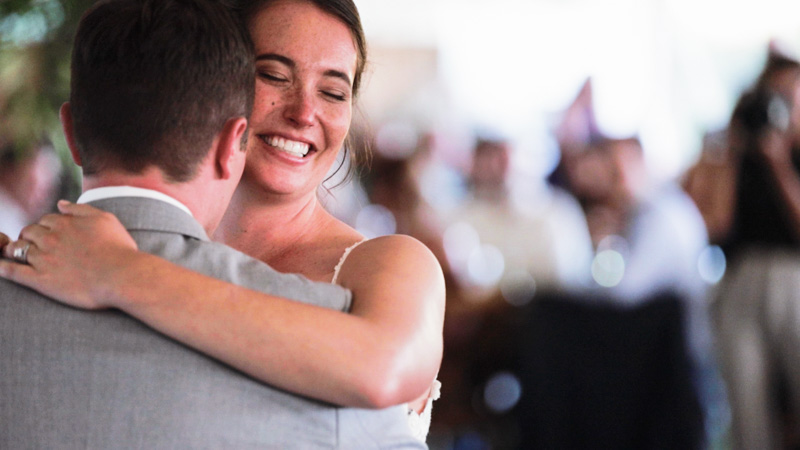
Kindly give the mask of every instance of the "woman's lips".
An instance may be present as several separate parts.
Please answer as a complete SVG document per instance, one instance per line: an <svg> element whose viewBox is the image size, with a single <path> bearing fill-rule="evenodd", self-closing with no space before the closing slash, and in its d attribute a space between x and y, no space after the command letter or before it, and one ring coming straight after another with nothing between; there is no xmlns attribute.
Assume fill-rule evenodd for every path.
<svg viewBox="0 0 800 450"><path fill-rule="evenodd" d="M296 141L277 136L265 136L261 138L265 143L277 149L285 152L297 157L303 157L308 153L311 148L311 146L307 143Z"/></svg>

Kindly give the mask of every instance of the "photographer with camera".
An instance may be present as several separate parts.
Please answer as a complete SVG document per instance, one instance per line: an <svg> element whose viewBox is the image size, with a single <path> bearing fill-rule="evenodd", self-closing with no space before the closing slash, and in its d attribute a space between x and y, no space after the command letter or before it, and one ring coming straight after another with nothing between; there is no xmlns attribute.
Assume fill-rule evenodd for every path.
<svg viewBox="0 0 800 450"><path fill-rule="evenodd" d="M742 95L733 113L727 133L727 151L734 182L729 205L715 205L722 215L714 236L725 252L728 262L728 270L718 289L713 307L714 323L721 367L726 383L732 415L732 440L735 449L771 448L788 448L800 442L793 431L793 418L800 406L800 62L772 52L754 87Z"/></svg>

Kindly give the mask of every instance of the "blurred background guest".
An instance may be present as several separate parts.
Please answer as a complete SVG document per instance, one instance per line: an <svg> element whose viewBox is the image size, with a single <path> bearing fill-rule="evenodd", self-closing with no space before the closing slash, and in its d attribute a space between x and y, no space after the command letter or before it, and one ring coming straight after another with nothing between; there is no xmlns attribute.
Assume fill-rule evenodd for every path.
<svg viewBox="0 0 800 450"><path fill-rule="evenodd" d="M50 211L54 205L61 180L61 164L49 141L43 140L21 149L10 142L0 145L0 231L15 239L23 227L37 220L42 215Z"/></svg>
<svg viewBox="0 0 800 450"><path fill-rule="evenodd" d="M798 293L800 278L800 63L773 48L760 75L752 87L742 94L733 112L727 132L727 150L724 154L730 177L701 181L708 189L693 191L700 198L714 191L714 185L724 185L734 193L727 201L707 204L718 207L715 214L709 211L705 217L718 218L715 238L724 250L730 268L723 279L716 297L715 320L720 357L732 407L732 435L734 448L793 448L800 444L800 423L797 418L800 405L800 297ZM700 174L695 172L693 181L698 181Z"/></svg>
<svg viewBox="0 0 800 450"><path fill-rule="evenodd" d="M446 263L442 241L442 227L441 218L423 194L420 177L429 161L431 150L431 136L417 133L416 130L409 130L411 139L406 143L391 138L373 139L371 146L373 157L370 170L365 172L360 180L371 206L379 209L375 214L388 218L388 229L372 231L385 233L392 229L397 233L406 234L417 238L433 251L439 260Z"/></svg>
<svg viewBox="0 0 800 450"><path fill-rule="evenodd" d="M727 409L723 387L717 370L709 320L706 283L698 269L700 258L708 246L707 231L701 215L691 198L673 181L656 179L648 168L641 142L637 137L617 138L607 137L594 124L590 85L588 81L565 115L565 120L573 123L561 123L558 134L563 156L551 179L574 195L583 207L595 252L591 270L594 287L585 290L576 298L580 301L607 303L618 308L636 310L648 307L647 303L667 296L680 302L682 323L677 325L684 335L695 394L703 407L707 431L704 442L716 440L725 428L724 413ZM576 108L584 110L583 114L576 114Z"/></svg>
<svg viewBox="0 0 800 450"><path fill-rule="evenodd" d="M451 250L451 263L462 284L469 290L464 295L472 295L478 302L480 295L491 295L498 289L508 302L527 301L536 289L554 290L571 288L587 281L592 251L585 219L578 203L564 190L523 180L515 185L514 153L511 141L500 137L478 137L474 145L469 171L466 176L467 195L448 217L451 233L472 234L474 240L461 239L457 241L458 250Z"/></svg>

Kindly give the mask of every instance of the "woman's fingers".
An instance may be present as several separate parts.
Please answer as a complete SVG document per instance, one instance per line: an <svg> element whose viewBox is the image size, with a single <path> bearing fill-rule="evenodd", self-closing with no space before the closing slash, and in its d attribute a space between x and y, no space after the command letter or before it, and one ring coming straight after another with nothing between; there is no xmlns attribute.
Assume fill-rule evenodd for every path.
<svg viewBox="0 0 800 450"><path fill-rule="evenodd" d="M84 217L103 214L104 211L86 204L78 204L70 202L66 200L60 200L57 204L58 210L63 214L65 214Z"/></svg>
<svg viewBox="0 0 800 450"><path fill-rule="evenodd" d="M25 263L25 261L20 260L20 253L24 248L27 253L27 246L31 246L29 242L20 240L18 241L11 242L4 247L2 254L4 258L15 261L19 263Z"/></svg>
<svg viewBox="0 0 800 450"><path fill-rule="evenodd" d="M40 218L38 224L47 228L51 229L55 229L66 222L62 219L65 217L61 214L47 214Z"/></svg>
<svg viewBox="0 0 800 450"><path fill-rule="evenodd" d="M0 259L0 278L4 278L17 283L30 287L34 287L33 280L35 280L36 274L35 268L7 259Z"/></svg>
<svg viewBox="0 0 800 450"><path fill-rule="evenodd" d="M45 215L38 223L27 226L20 232L20 240L8 243L2 250L7 259L0 264L0 277L7 278L36 290L43 294L76 307L94 309L107 307L109 294L113 286L111 276L125 266L137 249L137 245L125 228L114 215L87 205L81 205L61 201L58 206L62 213Z"/></svg>
<svg viewBox="0 0 800 450"><path fill-rule="evenodd" d="M0 258L0 278L5 278L18 283L29 287L33 287L33 280L35 280L36 272L34 268L27 264L32 253L36 252L35 246L30 242L23 239L7 243L2 250L2 256L7 259ZM2 235L7 239L9 237Z"/></svg>
<svg viewBox="0 0 800 450"><path fill-rule="evenodd" d="M12 242L5 247L2 254L8 259L0 259L0 277L21 284L62 302L79 308L94 309L105 308L104 298L93 291L107 277L101 265L90 266L87 262L91 262L80 250L80 243L66 237L53 237L58 234L40 225L30 225L23 230L24 235L39 241L48 241L53 245L45 249L40 248L33 242L25 238Z"/></svg>
<svg viewBox="0 0 800 450"><path fill-rule="evenodd" d="M16 244L23 240L34 244L41 248L47 248L46 240L50 232L50 228L44 226L39 224L33 224L25 227L21 230L19 240L12 244L16 246Z"/></svg>
<svg viewBox="0 0 800 450"><path fill-rule="evenodd" d="M76 204L61 200L58 205L62 213L44 215L37 224L24 228L20 236L32 241L41 249L50 252L59 249L62 253L66 250L83 249L87 245L99 240L107 244L134 249L138 248L136 244L116 217L112 214L85 204Z"/></svg>
<svg viewBox="0 0 800 450"><path fill-rule="evenodd" d="M14 250L30 244L27 255L28 262L33 265L23 264L19 260L0 259L0 278L4 278L37 291L44 295L79 308L90 309L98 309L107 307L88 292L87 283L81 278L82 268L73 264L59 265L52 265L49 256L39 251L37 247L24 240L20 240L10 244L12 255Z"/></svg>
<svg viewBox="0 0 800 450"><path fill-rule="evenodd" d="M48 228L55 229L62 227L74 225L79 226L88 219L90 224L94 220L101 220L106 216L114 217L111 214L90 206L81 204L73 204L63 200L59 202L59 209L62 213L49 214L45 215L39 220L39 224ZM66 205L62 209L62 204Z"/></svg>
<svg viewBox="0 0 800 450"><path fill-rule="evenodd" d="M0 251L2 251L11 241L9 237L5 234L4 233L0 233Z"/></svg>

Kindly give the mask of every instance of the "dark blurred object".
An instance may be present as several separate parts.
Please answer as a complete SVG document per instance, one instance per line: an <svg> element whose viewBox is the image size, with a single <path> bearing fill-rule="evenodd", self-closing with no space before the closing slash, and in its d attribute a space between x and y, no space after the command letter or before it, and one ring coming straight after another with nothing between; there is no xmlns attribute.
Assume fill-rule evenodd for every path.
<svg viewBox="0 0 800 450"><path fill-rule="evenodd" d="M764 89L759 89L743 94L736 107L733 115L738 125L749 135L754 137L758 136L770 127L785 133L789 129L792 104L789 99L779 93Z"/></svg>
<svg viewBox="0 0 800 450"><path fill-rule="evenodd" d="M522 395L517 413L521 435L520 448L553 449L601 448L614 449L698 449L703 447L704 434L702 413L691 378L692 370L684 338L683 301L666 293L634 307L624 308L590 297L582 298L565 295L553 295L536 299L527 312L526 323L520 333L520 372Z"/></svg>

